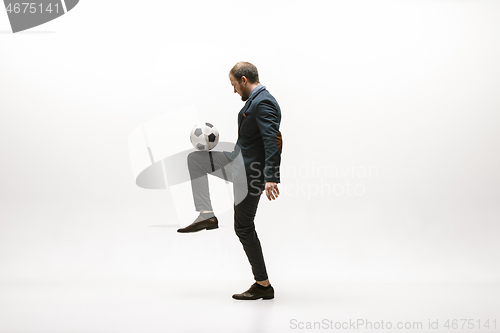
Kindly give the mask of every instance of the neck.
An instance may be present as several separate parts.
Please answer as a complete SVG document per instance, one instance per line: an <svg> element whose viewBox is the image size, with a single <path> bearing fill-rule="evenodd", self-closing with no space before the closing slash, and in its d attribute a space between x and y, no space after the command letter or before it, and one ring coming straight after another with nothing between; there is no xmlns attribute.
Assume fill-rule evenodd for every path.
<svg viewBox="0 0 500 333"><path fill-rule="evenodd" d="M256 83L252 83L250 86L251 91L257 87L260 83L258 82Z"/></svg>
<svg viewBox="0 0 500 333"><path fill-rule="evenodd" d="M259 85L259 82L255 83L248 84L248 94L250 95L253 90Z"/></svg>

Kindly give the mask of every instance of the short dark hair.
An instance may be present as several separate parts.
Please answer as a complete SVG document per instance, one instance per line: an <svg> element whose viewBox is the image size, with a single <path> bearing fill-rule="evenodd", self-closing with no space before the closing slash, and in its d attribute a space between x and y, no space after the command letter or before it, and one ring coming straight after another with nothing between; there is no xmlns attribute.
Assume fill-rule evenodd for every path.
<svg viewBox="0 0 500 333"><path fill-rule="evenodd" d="M242 76L244 76L248 79L250 83L259 83L259 77L257 67L252 64L248 62L239 62L231 69L230 73L238 82L242 82L241 81Z"/></svg>

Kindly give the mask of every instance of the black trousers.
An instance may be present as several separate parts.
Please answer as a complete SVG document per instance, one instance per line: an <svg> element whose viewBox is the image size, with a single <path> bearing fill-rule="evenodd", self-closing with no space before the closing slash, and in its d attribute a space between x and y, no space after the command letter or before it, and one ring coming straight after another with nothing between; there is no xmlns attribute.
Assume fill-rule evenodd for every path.
<svg viewBox="0 0 500 333"><path fill-rule="evenodd" d="M251 266L255 281L266 280L268 277L260 241L256 233L254 221L260 198L262 192L253 190L249 191L253 187L249 186L241 153L238 156L235 160L231 160L222 152L213 152L197 151L188 155L188 167L191 179L192 190L195 207L197 211L205 210L212 211L207 174L210 174L227 180L233 182L234 204L234 229L236 234L239 238Z"/></svg>

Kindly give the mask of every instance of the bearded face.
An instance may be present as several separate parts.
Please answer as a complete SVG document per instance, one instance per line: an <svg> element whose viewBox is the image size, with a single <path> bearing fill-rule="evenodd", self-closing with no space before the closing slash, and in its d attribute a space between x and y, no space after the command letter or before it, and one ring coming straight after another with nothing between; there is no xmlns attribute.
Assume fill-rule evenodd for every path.
<svg viewBox="0 0 500 333"><path fill-rule="evenodd" d="M233 75L229 75L230 80L232 85L234 89L234 93L238 93L241 97L241 100L244 101L248 100L249 97L251 92L246 91L246 90L242 82L238 82L234 77Z"/></svg>

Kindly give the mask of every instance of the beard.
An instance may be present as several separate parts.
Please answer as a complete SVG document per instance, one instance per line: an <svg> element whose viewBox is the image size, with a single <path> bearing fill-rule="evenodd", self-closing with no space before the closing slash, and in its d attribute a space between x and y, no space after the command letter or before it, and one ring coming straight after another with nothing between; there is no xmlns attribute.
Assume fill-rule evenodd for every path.
<svg viewBox="0 0 500 333"><path fill-rule="evenodd" d="M247 101L250 95L250 94L246 92L242 92L241 99L243 101Z"/></svg>

